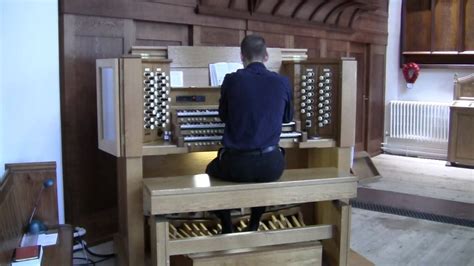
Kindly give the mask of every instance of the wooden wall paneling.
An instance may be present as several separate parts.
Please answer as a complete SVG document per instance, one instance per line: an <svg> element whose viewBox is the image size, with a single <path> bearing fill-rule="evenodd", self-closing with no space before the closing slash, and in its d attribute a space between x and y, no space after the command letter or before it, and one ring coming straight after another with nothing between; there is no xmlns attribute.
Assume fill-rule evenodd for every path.
<svg viewBox="0 0 474 266"><path fill-rule="evenodd" d="M319 38L306 37L302 36L294 36L294 48L307 48L308 50L308 58L320 58L321 42Z"/></svg>
<svg viewBox="0 0 474 266"><path fill-rule="evenodd" d="M107 236L116 231L117 221L112 218L117 216L116 211L117 186L116 179L116 158L101 151L97 147L97 126L95 70L95 59L100 58L107 58L118 57L125 52L125 45L131 41L127 41L125 30L130 28L127 20L119 19L63 15L64 25L62 52L64 55L62 64L63 68L61 90L64 180L65 192L66 222L85 227L88 231L87 238L96 239ZM108 216L112 219L102 219Z"/></svg>
<svg viewBox="0 0 474 266"><path fill-rule="evenodd" d="M292 35L286 34L281 34L262 32L249 31L246 33L251 34L257 34L263 37L265 40L267 47L292 48L294 48L294 38Z"/></svg>
<svg viewBox="0 0 474 266"><path fill-rule="evenodd" d="M166 4L170 4L180 6L196 7L196 0L136 0L139 1L144 1L160 3Z"/></svg>
<svg viewBox="0 0 474 266"><path fill-rule="evenodd" d="M311 27L307 25L296 26L258 21L248 20L248 31L284 34L298 36L315 37L323 39L330 39L355 42L367 43L371 43L383 45L387 45L387 33L377 33L360 31L334 30L327 29L323 27Z"/></svg>
<svg viewBox="0 0 474 266"><path fill-rule="evenodd" d="M357 61L357 84L356 123L355 148L355 151L362 151L366 149L367 116L368 95L367 76L367 69L368 65L367 62L368 48L366 44L356 43L351 43L350 48L350 56L355 58Z"/></svg>
<svg viewBox="0 0 474 266"><path fill-rule="evenodd" d="M402 26L402 36L404 39L403 47L403 51L431 51L431 21L432 19L431 0L424 0L416 1L404 0L402 9L406 10L405 13L405 21Z"/></svg>
<svg viewBox="0 0 474 266"><path fill-rule="evenodd" d="M433 25L433 44L432 42L433 51L458 51L458 40L460 27L459 23L460 11L461 0L434 0Z"/></svg>
<svg viewBox="0 0 474 266"><path fill-rule="evenodd" d="M189 26L181 24L159 23L143 21L134 21L135 26L136 30L136 40L134 45L141 46L171 46L189 45L190 42L189 37Z"/></svg>
<svg viewBox="0 0 474 266"><path fill-rule="evenodd" d="M245 0L230 0L229 4L229 8L235 9L238 10L245 11L249 10L250 5L249 1Z"/></svg>
<svg viewBox="0 0 474 266"><path fill-rule="evenodd" d="M464 23L463 42L463 50L466 51L474 51L474 0L465 0L464 3L464 21L461 23Z"/></svg>
<svg viewBox="0 0 474 266"><path fill-rule="evenodd" d="M327 40L327 50L326 57L329 58L339 58L348 56L349 52L349 45L350 43L343 41L331 40Z"/></svg>
<svg viewBox="0 0 474 266"><path fill-rule="evenodd" d="M245 35L245 30L237 30L222 28L213 27L197 26L192 26L193 45L206 46L234 46L239 47L241 41Z"/></svg>
<svg viewBox="0 0 474 266"><path fill-rule="evenodd" d="M196 14L195 9L196 5L192 6L185 4L182 5L157 2L148 2L130 1L118 2L114 0L88 0L86 5L83 0L63 0L61 7L61 12L67 14L84 15L91 16L115 18L140 20L145 21L171 23L192 25L211 26L218 26L231 29L245 29L246 25L245 20L238 18L227 18L211 16L207 16Z"/></svg>
<svg viewBox="0 0 474 266"><path fill-rule="evenodd" d="M352 27L356 30L358 30L366 32L371 32L379 34L383 34L387 32L387 28L388 24L387 23L388 15L386 12L380 13L382 14L377 15L366 13L360 15L360 16L355 23L356 24Z"/></svg>
<svg viewBox="0 0 474 266"><path fill-rule="evenodd" d="M372 156L381 153L381 143L383 142L384 126L384 109L385 65L385 46L370 45L369 56L369 76L368 80L369 84L368 105L367 132L367 152Z"/></svg>
<svg viewBox="0 0 474 266"><path fill-rule="evenodd" d="M32 213L37 196L40 191L44 181L51 178L54 182L53 186L46 189L41 193L39 205L34 218L44 222L48 226L58 225L57 181L56 183L56 162L48 162L46 163L31 163L7 164L3 180L0 185L0 265L9 265L14 248L19 245L22 235L26 231L30 216Z"/></svg>

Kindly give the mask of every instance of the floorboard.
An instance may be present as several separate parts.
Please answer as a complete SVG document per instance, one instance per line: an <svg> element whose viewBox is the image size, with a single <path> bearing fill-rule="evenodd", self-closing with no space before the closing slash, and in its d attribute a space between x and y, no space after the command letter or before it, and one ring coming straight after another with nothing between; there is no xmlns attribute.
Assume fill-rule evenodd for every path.
<svg viewBox="0 0 474 266"><path fill-rule="evenodd" d="M474 204L474 169L447 166L445 161L391 155L385 154L381 154L371 159L382 177L374 182L362 184L360 185L363 187L409 194L468 203Z"/></svg>
<svg viewBox="0 0 474 266"><path fill-rule="evenodd" d="M352 225L351 248L365 257L376 265L474 265L474 230L473 228L440 223L406 217L370 211L353 208L352 217Z"/></svg>

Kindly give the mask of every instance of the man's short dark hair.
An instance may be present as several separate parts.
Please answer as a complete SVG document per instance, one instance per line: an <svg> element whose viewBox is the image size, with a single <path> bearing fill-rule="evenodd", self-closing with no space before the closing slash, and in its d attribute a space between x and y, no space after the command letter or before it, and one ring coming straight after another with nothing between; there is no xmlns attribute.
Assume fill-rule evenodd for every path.
<svg viewBox="0 0 474 266"><path fill-rule="evenodd" d="M258 60L263 60L267 54L265 41L264 38L258 35L248 35L242 40L241 45L241 51L242 55L245 59L249 61Z"/></svg>

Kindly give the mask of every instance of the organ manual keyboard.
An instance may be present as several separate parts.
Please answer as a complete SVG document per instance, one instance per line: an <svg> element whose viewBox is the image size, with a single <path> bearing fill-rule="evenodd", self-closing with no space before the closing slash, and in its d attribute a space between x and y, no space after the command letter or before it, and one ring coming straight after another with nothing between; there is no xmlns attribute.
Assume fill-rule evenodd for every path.
<svg viewBox="0 0 474 266"><path fill-rule="evenodd" d="M216 152L220 147L225 124L218 117L220 88L209 85L209 64L220 62L240 62L240 49L236 47L199 47L172 46L168 47L134 47L131 54L116 59L99 59L96 64L97 82L98 144L100 149L119 158L118 163L119 231L116 240L118 252L122 257L118 259L130 265L143 264L136 261L143 257L144 248L136 243L144 243L142 203L141 195L143 178L199 174L204 172L206 165L216 156ZM294 117L292 123L282 124L280 146L286 148L287 168L335 167L348 173L351 162L351 152L354 145L355 129L356 61L350 58L306 60L306 49L290 49L268 48L269 60L265 64L268 69L289 77L293 88ZM182 77L179 87L171 81L176 76Z"/></svg>

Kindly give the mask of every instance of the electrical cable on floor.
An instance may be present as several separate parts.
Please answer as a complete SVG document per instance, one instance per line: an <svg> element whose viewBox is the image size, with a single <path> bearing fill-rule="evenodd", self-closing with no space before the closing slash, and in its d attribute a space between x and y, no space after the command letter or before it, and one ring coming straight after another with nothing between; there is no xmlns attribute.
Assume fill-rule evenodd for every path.
<svg viewBox="0 0 474 266"><path fill-rule="evenodd" d="M103 254L96 253L89 249L89 248L86 243L82 238L81 236L77 236L75 239L76 242L81 245L83 253L85 257L86 258L76 257L72 259L83 260L87 261L87 263L73 264L76 265L96 265L96 263L99 263L114 257L117 255L115 253ZM97 257L102 258L96 261L92 260L87 254L88 253L95 257Z"/></svg>
<svg viewBox="0 0 474 266"><path fill-rule="evenodd" d="M87 261L87 263L83 263L75 264L73 263L74 266L85 265L95 265L96 262L95 262L88 258L86 259L87 258L77 257L73 257L73 261L76 260L83 260Z"/></svg>

